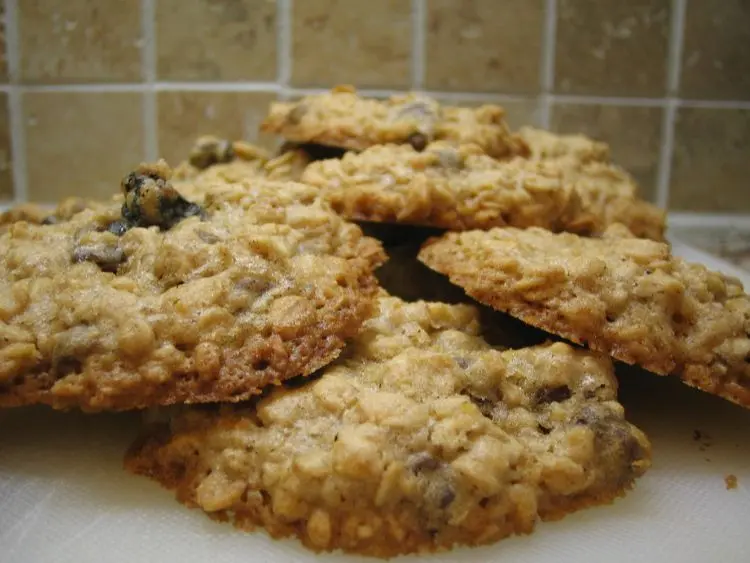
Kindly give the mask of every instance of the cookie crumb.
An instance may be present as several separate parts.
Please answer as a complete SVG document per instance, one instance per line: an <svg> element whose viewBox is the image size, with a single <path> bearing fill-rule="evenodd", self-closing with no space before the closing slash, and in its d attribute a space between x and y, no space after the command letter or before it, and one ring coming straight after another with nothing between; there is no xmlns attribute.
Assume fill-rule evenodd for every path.
<svg viewBox="0 0 750 563"><path fill-rule="evenodd" d="M738 481L736 475L732 474L729 474L724 477L725 484L727 490L732 490L736 489L738 485Z"/></svg>

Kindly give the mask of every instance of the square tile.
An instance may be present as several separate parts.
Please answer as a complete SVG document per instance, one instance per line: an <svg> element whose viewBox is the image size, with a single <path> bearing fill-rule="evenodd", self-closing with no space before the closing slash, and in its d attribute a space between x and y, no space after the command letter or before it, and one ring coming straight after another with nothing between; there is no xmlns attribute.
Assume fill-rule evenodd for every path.
<svg viewBox="0 0 750 563"><path fill-rule="evenodd" d="M666 88L667 58L671 5L670 0L633 0L626 2L619 0L560 0L558 4L555 67L555 89L557 93L589 95L634 96L646 97L663 95Z"/></svg>
<svg viewBox="0 0 750 563"><path fill-rule="evenodd" d="M277 25L276 2L267 0L235 0L218 2L214 0L159 0L156 4L157 77L163 80L217 80L228 81L251 80L275 80L277 68L276 31Z"/></svg>
<svg viewBox="0 0 750 563"><path fill-rule="evenodd" d="M410 85L411 53L411 2L403 0L380 0L367 2L351 0L304 0L293 2L292 25L292 68L291 81L294 86L308 86L329 87L342 83L362 87L405 88Z"/></svg>
<svg viewBox="0 0 750 563"><path fill-rule="evenodd" d="M544 19L544 2L540 0L430 0L427 5L427 22L425 55L426 59L425 82L427 88L437 90L514 93L538 93L540 85L540 68Z"/></svg>
<svg viewBox="0 0 750 563"><path fill-rule="evenodd" d="M747 183L750 176L750 160L747 155L750 144L750 110L735 109L679 108L677 116L670 188L670 209L684 211L727 212L750 212L750 188Z"/></svg>
<svg viewBox="0 0 750 563"><path fill-rule="evenodd" d="M13 199L14 195L12 172L12 160L11 137L9 121L8 95L0 92L0 201Z"/></svg>
<svg viewBox="0 0 750 563"><path fill-rule="evenodd" d="M7 82L8 78L7 50L6 37L6 22L5 6L4 2L0 4L0 82Z"/></svg>
<svg viewBox="0 0 750 563"><path fill-rule="evenodd" d="M136 93L92 93L28 92L22 98L26 151L26 162L29 199L33 201L52 202L68 196L107 198L118 192L121 178L144 159L142 96Z"/></svg>
<svg viewBox="0 0 750 563"><path fill-rule="evenodd" d="M580 133L601 141L607 142L611 146L613 162L621 166L634 176L640 186L642 197L651 201L655 200L657 177L660 153L663 112L661 108L647 107L561 104L556 104L552 107L551 118L551 129L557 133L572 134Z"/></svg>
<svg viewBox="0 0 750 563"><path fill-rule="evenodd" d="M686 98L750 100L750 2L743 0L700 0L687 3L680 87L680 94Z"/></svg>
<svg viewBox="0 0 750 563"><path fill-rule="evenodd" d="M103 3L84 0L23 0L18 2L20 64L21 80L33 83L100 82L131 82L141 80L141 50L144 44L141 33L141 0L124 0Z"/></svg>
<svg viewBox="0 0 750 563"><path fill-rule="evenodd" d="M267 113L270 102L276 99L276 94L261 92L216 92L194 91L167 91L158 93L158 120L159 154L172 165L185 160L196 138L204 134L210 134L232 140L243 139L270 147L280 144L275 137L258 133L260 123Z"/></svg>

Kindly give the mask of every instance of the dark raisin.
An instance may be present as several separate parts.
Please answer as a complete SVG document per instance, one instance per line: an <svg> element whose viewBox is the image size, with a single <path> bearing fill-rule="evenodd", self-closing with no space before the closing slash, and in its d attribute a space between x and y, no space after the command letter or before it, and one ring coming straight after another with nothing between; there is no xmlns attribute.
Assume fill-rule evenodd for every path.
<svg viewBox="0 0 750 563"><path fill-rule="evenodd" d="M51 215L44 218L41 223L43 225L53 225L58 223L59 219L54 215Z"/></svg>
<svg viewBox="0 0 750 563"><path fill-rule="evenodd" d="M112 247L101 244L99 245L85 245L77 246L73 252L73 261L77 263L84 262L92 262L96 264L104 271L115 273L119 265L124 261L125 257L123 250L118 247Z"/></svg>
<svg viewBox="0 0 750 563"><path fill-rule="evenodd" d="M543 404L555 402L561 402L568 399L573 395L569 387L565 385L561 385L561 386L542 388L537 391L535 397L535 402L538 404Z"/></svg>
<svg viewBox="0 0 750 563"><path fill-rule="evenodd" d="M419 152L423 151L426 147L428 143L428 137L421 133L412 133L408 138L409 143L415 150Z"/></svg>
<svg viewBox="0 0 750 563"><path fill-rule="evenodd" d="M441 464L439 460L427 452L421 452L410 456L408 462L408 466L415 472L430 471L438 469Z"/></svg>
<svg viewBox="0 0 750 563"><path fill-rule="evenodd" d="M499 398L495 400L489 398L478 396L467 390L463 390L460 394L467 396L478 409L484 417L491 419L493 418L494 407L501 399Z"/></svg>
<svg viewBox="0 0 750 563"><path fill-rule="evenodd" d="M128 224L123 220L118 220L109 224L106 230L118 236L122 236L130 228Z"/></svg>
<svg viewBox="0 0 750 563"><path fill-rule="evenodd" d="M270 367L270 363L268 360L264 359L259 359L252 363L252 368L257 371L263 371L269 368Z"/></svg>
<svg viewBox="0 0 750 563"><path fill-rule="evenodd" d="M439 502L439 506L442 510L446 508L456 499L456 495L452 488L446 485L446 489L443 492L440 498Z"/></svg>
<svg viewBox="0 0 750 563"><path fill-rule="evenodd" d="M225 139L221 139L211 136L205 136L198 139L192 149L189 156L189 161L192 166L201 169L207 168L215 164L231 162L235 155L231 142Z"/></svg>
<svg viewBox="0 0 750 563"><path fill-rule="evenodd" d="M306 143L299 145L299 148L305 152L311 161L334 159L340 159L347 152L346 149L313 143Z"/></svg>
<svg viewBox="0 0 750 563"><path fill-rule="evenodd" d="M129 174L123 179L122 186L125 196L125 202L122 207L122 216L124 221L131 226L142 227L157 226L162 229L169 229L184 218L195 216L204 217L204 211L200 206L183 198L171 184L167 178L171 172L165 163L161 162L154 165L143 165L135 172Z"/></svg>
<svg viewBox="0 0 750 563"><path fill-rule="evenodd" d="M538 430L541 434L546 435L548 435L551 431L551 429L544 426L540 424L538 424Z"/></svg>

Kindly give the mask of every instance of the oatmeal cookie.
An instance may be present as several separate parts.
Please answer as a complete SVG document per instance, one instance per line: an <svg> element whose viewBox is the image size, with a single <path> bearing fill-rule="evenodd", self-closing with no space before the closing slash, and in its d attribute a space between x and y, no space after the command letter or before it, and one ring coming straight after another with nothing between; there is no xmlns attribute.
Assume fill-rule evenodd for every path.
<svg viewBox="0 0 750 563"><path fill-rule="evenodd" d="M625 420L622 407L617 401L612 362L606 357L558 342L506 352L489 346L481 336L475 307L422 302L407 304L395 298L382 297L379 316L366 322L362 332L337 362L326 368L318 379L293 388L276 388L253 405L188 410L165 425L153 427L126 454L127 469L153 478L175 491L179 501L248 530L262 526L274 537L295 536L316 552L337 549L380 557L447 549L456 544L487 544L514 533L530 533L539 519L556 519L579 508L609 502L623 494L650 465L650 445L644 434Z"/></svg>
<svg viewBox="0 0 750 563"><path fill-rule="evenodd" d="M70 197L63 200L56 206L27 203L17 205L0 214L0 234L6 231L9 225L21 221L38 225L46 225L53 224L70 219L74 215L85 209L104 206L106 203L78 197Z"/></svg>
<svg viewBox="0 0 750 563"><path fill-rule="evenodd" d="M594 140L583 135L560 135L532 127L522 127L517 133L526 143L530 150L530 158L534 160L553 160L559 162L572 164L594 162L610 162L610 148L606 143Z"/></svg>
<svg viewBox="0 0 750 563"><path fill-rule="evenodd" d="M237 182L247 178L255 178L263 176L263 168L265 164L271 157L265 149L244 141L232 141L209 135L205 135L196 139L187 160L175 167L172 177L172 181L182 181L186 180L192 183L204 183L209 184L225 182Z"/></svg>
<svg viewBox="0 0 750 563"><path fill-rule="evenodd" d="M372 147L360 153L348 153L341 159L311 163L304 172L300 181L320 188L325 198L338 213L355 220L425 225L453 230L484 229L508 225L519 227L539 226L556 231L571 231L583 234L601 234L613 221L624 223L638 236L659 239L663 238L664 212L637 198L637 185L624 171L611 165L599 163L571 166L519 158L501 161L489 157L476 145L455 146L446 142L434 142L420 152L407 145L384 145Z"/></svg>
<svg viewBox="0 0 750 563"><path fill-rule="evenodd" d="M600 239L589 239L570 234L554 234L541 229L520 230L509 228L448 234L425 245L418 258L427 266L446 275L475 299L514 316L530 324L659 374L674 374L688 384L746 406L750 405L750 302L739 281L672 256L667 244L625 237L620 233Z"/></svg>
<svg viewBox="0 0 750 563"><path fill-rule="evenodd" d="M383 100L361 98L351 86L338 86L328 93L309 95L296 102L273 102L267 117L261 127L262 131L279 134L291 142L313 143L353 150L363 150L374 145L390 143L409 143L419 151L433 140L445 140L458 143L476 143L492 156L528 155L528 147L518 136L511 133L504 119L504 111L500 106L486 105L476 108L466 108L443 106L429 97L414 93L396 96Z"/></svg>
<svg viewBox="0 0 750 563"><path fill-rule="evenodd" d="M379 243L362 236L359 228L342 220L316 199L314 188L290 183L256 182L246 185L225 185L205 195L200 205L183 197L169 181L170 170L163 161L155 165L143 165L123 180L124 204L81 211L67 221L52 225L12 224L0 239L0 407L44 402L58 408L79 407L89 410L137 408L160 404L243 400L289 377L310 373L334 359L371 313L377 285L371 270L384 259Z"/></svg>

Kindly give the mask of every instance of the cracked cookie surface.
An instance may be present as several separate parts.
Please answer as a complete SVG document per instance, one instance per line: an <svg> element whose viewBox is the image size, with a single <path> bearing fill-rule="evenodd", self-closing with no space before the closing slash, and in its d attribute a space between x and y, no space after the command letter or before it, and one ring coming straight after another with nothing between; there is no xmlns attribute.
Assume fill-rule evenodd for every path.
<svg viewBox="0 0 750 563"><path fill-rule="evenodd" d="M417 224L455 230L482 229L508 225L519 227L539 226L555 231L570 231L583 234L600 234L613 222L623 223L638 236L661 239L664 231L664 212L639 199L634 181L622 169L602 163L572 165L518 158L500 162L488 156L476 145L455 146L445 142L434 142L420 152L407 145L383 145L370 148L360 153L347 153L342 159L313 162L304 171L301 181L320 188L323 196L337 212L351 219L366 221Z"/></svg>
<svg viewBox="0 0 750 563"><path fill-rule="evenodd" d="M750 300L739 281L672 256L667 244L617 235L593 240L566 233L557 235L541 229L520 230L509 228L448 234L425 244L418 258L428 266L444 274L478 301L510 314L530 324L660 374L674 374L688 384L750 408Z"/></svg>
<svg viewBox="0 0 750 563"><path fill-rule="evenodd" d="M0 407L44 402L59 408L78 407L90 410L139 408L159 404L241 400L258 393L263 386L315 370L333 360L371 312L376 285L372 271L384 258L380 245L343 220L317 200L314 188L290 183L259 182L243 185L224 185L207 193L197 202L188 200L169 183L169 168L163 162L141 166L123 181L124 201L83 210L66 221L46 226L15 222L0 238Z"/></svg>
<svg viewBox="0 0 750 563"><path fill-rule="evenodd" d="M263 131L278 134L292 142L313 143L352 150L363 150L371 146L388 143L409 144L420 150L433 140L444 140L456 143L475 143L491 156L498 157L529 154L524 141L510 131L504 119L504 111L500 106L486 105L476 108L464 108L442 105L428 96L412 93L379 100L360 97L352 87L340 86L327 93L310 95L295 102L274 102L261 127Z"/></svg>
<svg viewBox="0 0 750 563"><path fill-rule="evenodd" d="M530 533L539 519L555 519L582 507L609 502L623 494L650 465L650 445L644 434L626 421L617 399L612 363L607 357L559 343L502 351L487 344L480 334L478 312L473 306L420 302L407 304L393 297L381 297L379 315L367 321L361 333L334 364L327 367L317 379L292 388L277 388L251 405L187 410L166 424L150 427L128 452L125 463L128 470L154 478L175 492L179 501L248 530L263 526L273 537L298 536L304 544L315 551L341 550L381 557L446 549L456 544L486 544L514 533Z"/></svg>

